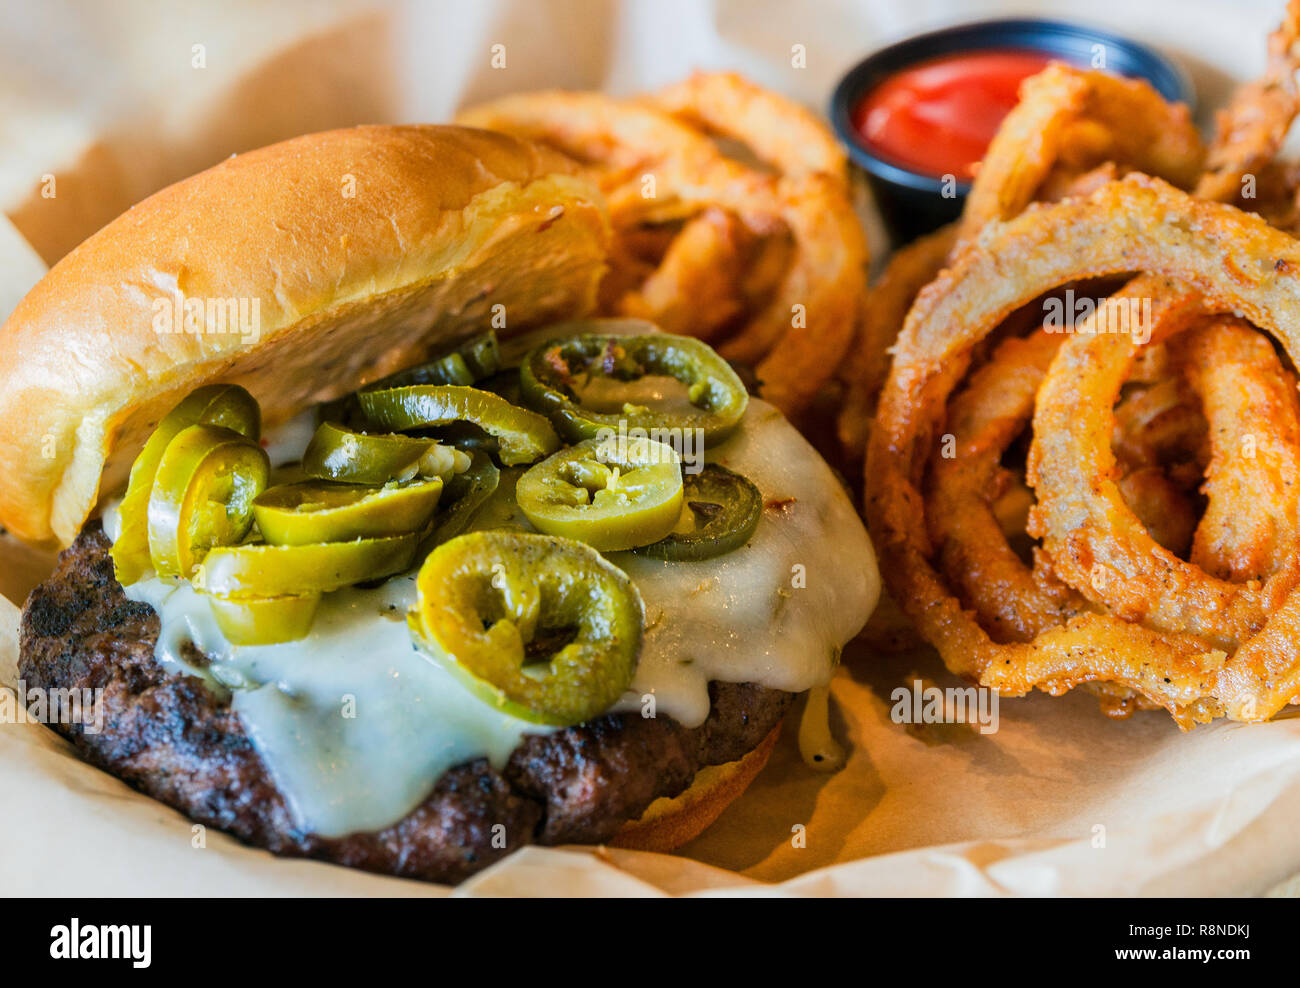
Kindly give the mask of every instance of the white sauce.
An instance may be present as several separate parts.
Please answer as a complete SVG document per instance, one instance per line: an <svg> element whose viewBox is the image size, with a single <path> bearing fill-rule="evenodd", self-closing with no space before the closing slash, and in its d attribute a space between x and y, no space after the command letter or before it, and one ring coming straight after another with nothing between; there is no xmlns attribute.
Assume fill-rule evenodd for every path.
<svg viewBox="0 0 1300 988"><path fill-rule="evenodd" d="M547 730L502 714L478 700L413 648L403 616L414 601L414 577L408 573L372 590L349 589L326 595L308 638L272 646L231 646L221 634L204 599L181 581L148 578L126 588L129 598L147 602L162 615L156 657L170 670L203 676L215 689L233 689L233 706L302 829L329 837L384 828L402 818L424 799L440 775L452 766L482 756L501 767L523 734ZM749 545L724 556L695 563L666 563L621 552L610 557L635 580L646 604L647 632L636 678L617 710L643 710L645 695L653 695L656 711L694 727L708 717L708 681L751 682L796 693L828 682L841 647L865 624L879 594L879 576L868 536L833 472L772 406L753 400L739 433L707 456L750 477L770 504ZM211 659L206 670L192 667L180 650L188 640ZM116 509L111 505L104 511L105 531L115 535Z"/></svg>

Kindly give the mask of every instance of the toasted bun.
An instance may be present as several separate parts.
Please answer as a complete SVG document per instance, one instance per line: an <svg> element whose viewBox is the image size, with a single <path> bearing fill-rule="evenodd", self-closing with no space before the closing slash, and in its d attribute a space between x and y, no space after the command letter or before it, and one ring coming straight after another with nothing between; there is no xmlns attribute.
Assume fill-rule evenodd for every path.
<svg viewBox="0 0 1300 988"><path fill-rule="evenodd" d="M241 383L260 401L267 425L421 359L432 344L459 340L503 315L509 331L590 311L604 266L608 223L599 194L566 158L505 136L456 127L372 126L306 136L226 160L141 202L70 253L27 295L0 331L0 524L29 541L70 543L104 492L124 484L130 464L161 416L193 387L215 381Z"/></svg>
<svg viewBox="0 0 1300 988"><path fill-rule="evenodd" d="M721 765L707 767L698 773L691 786L677 797L656 799L639 819L625 824L609 843L615 847L658 852L669 852L689 842L710 826L734 800L742 794L767 763L780 734L780 723L758 746L739 760Z"/></svg>

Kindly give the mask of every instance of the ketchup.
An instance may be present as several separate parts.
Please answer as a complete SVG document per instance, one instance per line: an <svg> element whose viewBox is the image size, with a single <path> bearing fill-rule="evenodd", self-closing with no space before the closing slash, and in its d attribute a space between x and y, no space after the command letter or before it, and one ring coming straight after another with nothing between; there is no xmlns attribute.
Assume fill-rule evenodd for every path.
<svg viewBox="0 0 1300 988"><path fill-rule="evenodd" d="M1042 52L1010 49L993 49L942 56L917 63L886 78L859 101L853 111L853 125L869 148L911 170L938 176L950 174L963 181L969 180L1003 119L1017 103L1020 81L1046 67L1053 57Z"/></svg>

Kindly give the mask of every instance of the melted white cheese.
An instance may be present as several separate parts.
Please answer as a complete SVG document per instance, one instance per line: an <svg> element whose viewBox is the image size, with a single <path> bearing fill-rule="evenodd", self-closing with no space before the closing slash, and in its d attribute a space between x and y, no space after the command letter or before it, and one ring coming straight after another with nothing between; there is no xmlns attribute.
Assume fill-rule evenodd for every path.
<svg viewBox="0 0 1300 988"><path fill-rule="evenodd" d="M423 800L446 769L484 755L500 767L525 733L547 730L503 714L473 698L440 667L414 650L404 616L415 601L414 576L408 573L371 590L352 588L325 595L308 637L278 645L232 647L217 627L207 601L183 581L148 579L126 588L129 597L149 603L163 617L156 656L169 669L203 677L213 689L233 691L232 705L301 827L328 837L381 829L399 820ZM192 665L182 650L188 641L209 659L206 669Z"/></svg>
<svg viewBox="0 0 1300 988"><path fill-rule="evenodd" d="M349 589L326 595L308 638L272 646L232 647L221 634L204 599L183 582L149 578L127 588L128 597L150 603L162 618L156 657L171 670L201 676L214 688L233 690L232 704L302 829L329 837L384 828L402 818L423 800L440 775L457 764L483 756L500 767L524 734L545 731L486 706L413 648L403 617L414 601L413 575L406 574L372 590ZM751 478L769 505L749 545L721 557L693 563L666 563L621 552L610 557L633 578L645 600L647 629L638 671L618 709L645 711L653 695L655 712L694 727L708 717L708 681L751 682L796 693L828 682L840 649L866 622L879 594L879 576L868 536L833 472L773 407L755 399L736 435L707 456ZM193 666L182 650L188 641L209 658L205 668ZM116 521L112 507L105 511L105 528L112 536Z"/></svg>
<svg viewBox="0 0 1300 988"><path fill-rule="evenodd" d="M622 552L611 557L635 581L645 601L647 630L639 668L623 708L639 707L641 694L654 694L658 710L691 727L702 723L709 713L708 681L751 682L796 693L829 681L841 648L862 628L879 594L879 577L872 548L861 523L837 478L816 452L774 407L752 399L741 430L725 443L708 451L705 458L745 475L759 488L767 507L751 541L741 549L704 561L669 563Z"/></svg>

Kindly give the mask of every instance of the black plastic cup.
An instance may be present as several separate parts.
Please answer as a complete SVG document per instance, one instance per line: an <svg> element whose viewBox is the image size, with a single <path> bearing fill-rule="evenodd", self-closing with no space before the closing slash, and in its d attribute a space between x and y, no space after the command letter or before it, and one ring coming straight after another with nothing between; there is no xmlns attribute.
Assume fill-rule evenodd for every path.
<svg viewBox="0 0 1300 988"><path fill-rule="evenodd" d="M849 70L837 86L830 101L830 120L854 163L864 170L894 245L898 246L958 218L971 185L950 182L947 197L942 177L918 172L867 147L853 126L851 113L861 97L891 74L936 56L991 49L1017 49L1041 52L1083 67L1092 65L1097 44L1104 46L1105 68L1120 75L1145 78L1165 99L1182 102L1195 110L1195 89L1184 71L1154 49L1105 30L1061 21L1036 19L1002 19L963 24L909 38L876 51Z"/></svg>

